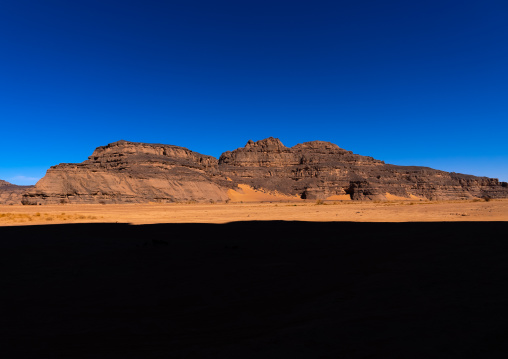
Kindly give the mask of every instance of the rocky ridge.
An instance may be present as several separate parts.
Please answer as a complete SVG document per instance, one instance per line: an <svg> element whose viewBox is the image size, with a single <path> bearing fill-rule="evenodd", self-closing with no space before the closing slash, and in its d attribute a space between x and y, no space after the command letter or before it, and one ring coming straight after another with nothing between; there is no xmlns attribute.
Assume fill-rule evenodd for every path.
<svg viewBox="0 0 508 359"><path fill-rule="evenodd" d="M20 204L22 200L22 196L25 192L34 186L23 186L15 185L3 180L0 180L0 204L9 205Z"/></svg>
<svg viewBox="0 0 508 359"><path fill-rule="evenodd" d="M298 144L290 148L284 146L278 139L270 138L256 142L249 141L245 147L220 155L219 164L221 172L226 174L235 182L248 184L256 188L262 188L300 196L307 199L345 198L349 197L354 200L386 200L390 195L406 198L419 198L433 200L466 199L483 197L500 198L508 198L508 184L491 178L446 172L425 167L391 165L367 156L355 154L329 142L315 141Z"/></svg>
<svg viewBox="0 0 508 359"><path fill-rule="evenodd" d="M286 147L277 139L271 137L257 142L248 141L245 147L223 153L219 159L176 146L118 141L105 146L98 147L86 161L76 164L61 164L50 168L45 177L23 195L23 204L74 203L118 203L207 201L216 202L228 201L228 191L233 190L241 191L238 184L245 184L255 188L310 199L386 200L394 197L437 200L482 198L508 198L508 184L491 178L445 172L425 167L391 165L367 156L355 154L329 142L313 141Z"/></svg>
<svg viewBox="0 0 508 359"><path fill-rule="evenodd" d="M232 187L230 182L223 179L219 174L217 159L213 157L200 154L181 147L171 145L136 143L121 140L104 146L98 147L86 161L78 164L66 163L51 167L34 188L25 194L23 200L24 204L68 203L124 203L157 202L205 201L224 201L228 199L227 190Z"/></svg>

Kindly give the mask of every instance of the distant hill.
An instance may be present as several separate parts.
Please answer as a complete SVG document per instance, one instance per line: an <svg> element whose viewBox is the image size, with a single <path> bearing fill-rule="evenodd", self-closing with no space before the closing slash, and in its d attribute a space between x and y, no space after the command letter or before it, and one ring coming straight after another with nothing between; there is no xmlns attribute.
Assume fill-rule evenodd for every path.
<svg viewBox="0 0 508 359"><path fill-rule="evenodd" d="M390 165L371 157L355 154L329 142L315 141L298 144L292 147L285 147L279 139L271 137L257 142L248 141L245 147L223 153L219 159L198 153L179 146L121 141L98 147L86 161L72 164L64 163L50 168L43 179L23 194L23 204L72 203L112 203L175 202L195 201L200 202L224 202L229 200L231 191L243 191L238 185L247 185L255 189L298 197L303 199L356 200L424 199L437 200L484 198L508 198L508 184L497 179L447 172L426 167Z"/></svg>
<svg viewBox="0 0 508 359"><path fill-rule="evenodd" d="M0 180L0 204L20 204L22 200L22 196L24 192L25 192L29 189L33 188L35 186L21 186L15 185L3 180Z"/></svg>

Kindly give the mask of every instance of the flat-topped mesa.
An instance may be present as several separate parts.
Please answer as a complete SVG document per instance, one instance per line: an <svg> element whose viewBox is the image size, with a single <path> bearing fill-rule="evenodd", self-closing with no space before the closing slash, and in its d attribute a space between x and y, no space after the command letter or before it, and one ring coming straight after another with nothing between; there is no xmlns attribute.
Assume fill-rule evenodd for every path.
<svg viewBox="0 0 508 359"><path fill-rule="evenodd" d="M121 203L205 201L228 201L227 191L235 185L222 177L218 171L218 161L214 157L200 154L179 146L118 141L105 146L98 147L86 161L78 164L61 164L50 168L44 178L30 191L23 198L24 204L75 203Z"/></svg>
<svg viewBox="0 0 508 359"><path fill-rule="evenodd" d="M97 147L91 156L83 163L96 163L105 166L114 166L114 163L131 162L153 161L155 159L167 163L176 162L205 170L216 172L218 164L217 159L211 156L200 154L183 147L171 145L141 143L122 140L103 146Z"/></svg>
<svg viewBox="0 0 508 359"><path fill-rule="evenodd" d="M391 165L367 156L358 155L325 141L310 141L286 148L278 138L272 137L255 142L249 139L245 147L223 153L219 159L192 151L186 148L172 145L139 143L122 140L98 147L88 159L81 163L61 164L50 168L45 176L34 187L23 194L23 204L67 203L119 203L211 201L218 202L229 200L229 190L238 188L239 183L249 185L256 189L262 189L305 199L358 200L384 200L394 198L447 200L488 197L495 198L508 198L508 184L491 178L451 173L424 167Z"/></svg>

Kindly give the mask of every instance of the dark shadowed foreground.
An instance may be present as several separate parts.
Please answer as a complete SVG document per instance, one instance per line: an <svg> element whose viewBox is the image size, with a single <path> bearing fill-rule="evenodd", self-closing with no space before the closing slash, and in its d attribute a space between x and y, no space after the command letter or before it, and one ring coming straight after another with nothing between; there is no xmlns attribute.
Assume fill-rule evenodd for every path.
<svg viewBox="0 0 508 359"><path fill-rule="evenodd" d="M238 222L226 224L176 224L133 226L120 224L81 224L0 228L0 257L2 305L0 340L2 358L372 358L506 358L508 351L508 319L505 314L508 303L508 222L388 223Z"/></svg>

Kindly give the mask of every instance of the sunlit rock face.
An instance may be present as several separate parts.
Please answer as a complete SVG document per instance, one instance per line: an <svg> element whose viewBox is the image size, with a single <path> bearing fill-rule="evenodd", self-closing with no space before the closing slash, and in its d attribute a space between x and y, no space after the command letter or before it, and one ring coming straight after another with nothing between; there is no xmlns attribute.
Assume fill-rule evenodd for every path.
<svg viewBox="0 0 508 359"><path fill-rule="evenodd" d="M446 172L424 167L391 165L367 156L362 156L343 149L333 143L321 141L314 141L298 144L290 148L283 145L278 139L269 138L258 142L249 141L246 146L223 154L219 160L219 170L235 182L248 184L255 188L262 188L292 195L298 195L306 199L343 198L347 196L354 200L386 200L388 195L406 198L416 198L442 200L450 199L477 198L487 196L493 198L503 198L508 197L507 183L501 183L496 179Z"/></svg>
<svg viewBox="0 0 508 359"><path fill-rule="evenodd" d="M25 195L23 200L24 204L67 203L129 203L152 202L159 203L193 201L224 201L228 199L227 190L232 187L232 183L222 178L218 170L217 159L191 151L185 148L171 145L137 143L125 141L119 141L96 149L87 161L77 164L61 164L51 167L34 188Z"/></svg>
<svg viewBox="0 0 508 359"><path fill-rule="evenodd" d="M307 199L325 199L382 200L396 198L444 200L488 197L493 198L508 198L508 185L496 179L446 172L424 167L391 165L367 156L355 154L329 142L311 141L286 148L279 139L271 137L257 142L248 141L245 147L223 153L219 159L173 145L151 144L121 141L98 147L85 162L74 164L60 164L49 169L45 177L21 196L24 204L68 203L116 203L221 202L228 201L228 190L237 189L239 184L249 185L256 189L262 189Z"/></svg>

